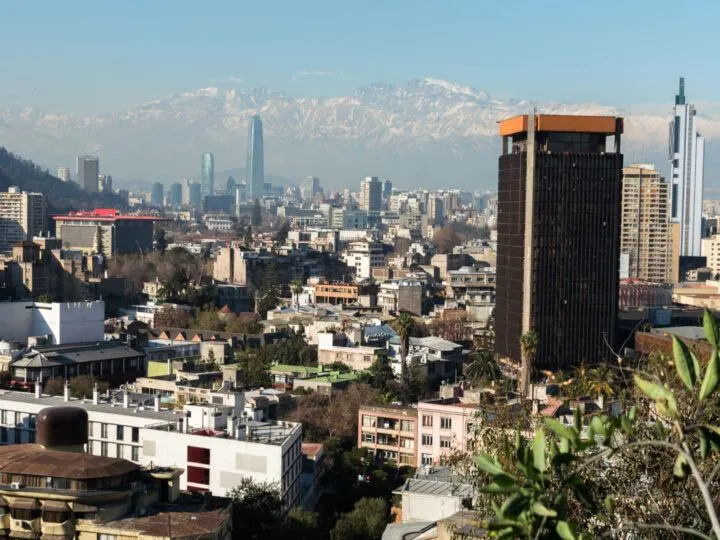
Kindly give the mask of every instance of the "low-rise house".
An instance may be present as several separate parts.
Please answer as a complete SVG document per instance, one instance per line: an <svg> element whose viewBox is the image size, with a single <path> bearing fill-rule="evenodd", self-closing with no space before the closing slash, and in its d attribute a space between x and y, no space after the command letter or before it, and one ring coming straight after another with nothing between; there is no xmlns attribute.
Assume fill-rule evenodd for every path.
<svg viewBox="0 0 720 540"><path fill-rule="evenodd" d="M411 364L415 359L423 366L429 380L434 381L446 378L451 378L456 372L461 373L462 363L469 351L464 350L462 345L434 336L418 338L410 337L409 342L409 348L406 363ZM388 341L388 353L392 360L392 367L398 375L402 372L400 357L400 338L397 336Z"/></svg>
<svg viewBox="0 0 720 540"><path fill-rule="evenodd" d="M368 369L372 364L378 354L384 354L385 349L380 348L357 346L352 347L337 345L336 338L337 334L333 332L324 332L318 334L318 363L324 365L331 365L337 363L341 363L347 366L354 371L362 371Z"/></svg>
<svg viewBox="0 0 720 540"><path fill-rule="evenodd" d="M401 523L437 521L447 518L464 509L466 510L472 508L472 500L475 494L474 488L461 477L454 474L452 470L446 467L437 468L431 467L421 467L413 478L408 478L402 486L392 492L401 497Z"/></svg>

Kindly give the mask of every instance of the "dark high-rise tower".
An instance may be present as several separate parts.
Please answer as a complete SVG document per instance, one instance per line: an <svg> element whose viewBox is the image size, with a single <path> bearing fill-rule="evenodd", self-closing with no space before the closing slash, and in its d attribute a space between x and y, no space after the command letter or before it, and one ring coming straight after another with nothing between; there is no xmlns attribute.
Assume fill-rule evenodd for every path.
<svg viewBox="0 0 720 540"><path fill-rule="evenodd" d="M246 178L246 183L248 187L250 199L261 198L265 194L264 169L263 136L262 122L260 117L256 115L250 118L248 134L247 149Z"/></svg>
<svg viewBox="0 0 720 540"><path fill-rule="evenodd" d="M91 193L98 193L99 163L99 159L95 156L86 155L77 157L77 166L76 177L78 182L82 188Z"/></svg>
<svg viewBox="0 0 720 540"><path fill-rule="evenodd" d="M607 117L551 115L523 115L500 122L503 152L499 159L497 281L495 316L496 348L500 356L516 361L522 361L521 337L528 334L537 336L537 345L531 367L522 374L525 387L530 373L539 369L565 369L584 361L596 361L606 356L613 345L618 294L619 236L623 158L619 148L623 122L621 118ZM614 149L606 149L607 136L614 136Z"/></svg>

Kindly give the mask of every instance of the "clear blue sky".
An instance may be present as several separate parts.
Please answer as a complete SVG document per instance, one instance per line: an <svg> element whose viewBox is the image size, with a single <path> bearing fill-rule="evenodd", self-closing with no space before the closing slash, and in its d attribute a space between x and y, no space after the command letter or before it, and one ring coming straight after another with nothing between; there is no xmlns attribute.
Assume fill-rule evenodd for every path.
<svg viewBox="0 0 720 540"><path fill-rule="evenodd" d="M573 102L593 101L623 107L671 101L678 75L686 75L689 98L696 102L720 100L720 0L544 0L460 0L304 1L241 0L225 1L146 0L140 1L0 0L0 109L9 106L31 106L54 112L108 112L174 93L212 85L245 87L264 86L296 96L337 95L378 80L400 85L415 77L436 77L478 87L498 96Z"/></svg>

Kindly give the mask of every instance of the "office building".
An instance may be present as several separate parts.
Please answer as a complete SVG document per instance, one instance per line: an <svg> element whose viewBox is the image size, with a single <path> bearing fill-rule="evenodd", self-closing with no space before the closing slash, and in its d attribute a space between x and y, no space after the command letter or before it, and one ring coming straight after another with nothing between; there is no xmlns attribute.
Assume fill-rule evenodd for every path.
<svg viewBox="0 0 720 540"><path fill-rule="evenodd" d="M428 198L427 211L428 223L431 225L442 225L445 217L445 213L444 198L433 195Z"/></svg>
<svg viewBox="0 0 720 540"><path fill-rule="evenodd" d="M301 191L303 201L312 201L316 195L321 191L319 178L313 176L309 176L304 178Z"/></svg>
<svg viewBox="0 0 720 540"><path fill-rule="evenodd" d="M370 213L378 213L381 211L382 203L382 184L378 178L379 177L367 177L362 180L360 188L360 198L359 205L360 209Z"/></svg>
<svg viewBox="0 0 720 540"><path fill-rule="evenodd" d="M78 182L87 192L94 193L98 192L99 166L99 159L95 156L86 155L77 157L77 166L76 177Z"/></svg>
<svg viewBox="0 0 720 540"><path fill-rule="evenodd" d="M98 191L102 193L112 193L113 190L112 185L112 175L107 175L99 174L98 177Z"/></svg>
<svg viewBox="0 0 720 540"><path fill-rule="evenodd" d="M201 185L189 179L184 179L181 184L182 194L182 205L189 206L200 207L202 198L201 195Z"/></svg>
<svg viewBox="0 0 720 540"><path fill-rule="evenodd" d="M265 194L264 162L263 143L263 131L261 118L256 115L250 118L248 133L247 146L246 179L246 183L249 193L249 199L262 198Z"/></svg>
<svg viewBox="0 0 720 540"><path fill-rule="evenodd" d="M65 167L59 167L56 174L57 178L64 182L68 182L71 181L71 173L69 168Z"/></svg>
<svg viewBox="0 0 720 540"><path fill-rule="evenodd" d="M211 153L203 153L201 157L201 197L210 196L214 196L214 155Z"/></svg>
<svg viewBox="0 0 720 540"><path fill-rule="evenodd" d="M623 168L620 248L621 256L627 256L627 274L621 277L661 283L673 282L672 271L672 238L669 219L669 188L667 182L653 166L639 164Z"/></svg>
<svg viewBox="0 0 720 540"><path fill-rule="evenodd" d="M170 185L170 188L168 194L168 205L172 207L177 207L182 205L182 186L181 182L175 182Z"/></svg>
<svg viewBox="0 0 720 540"><path fill-rule="evenodd" d="M42 193L27 193L14 186L10 186L7 192L0 192L0 254L11 253L14 243L30 240L35 236L39 236L47 230L46 199Z"/></svg>
<svg viewBox="0 0 720 540"><path fill-rule="evenodd" d="M392 195L393 186L391 181L387 179L385 179L383 183L383 191L382 198L387 201Z"/></svg>
<svg viewBox="0 0 720 540"><path fill-rule="evenodd" d="M162 183L157 182L153 184L151 195L150 203L151 205L159 208L163 207L164 203L164 187Z"/></svg>
<svg viewBox="0 0 720 540"><path fill-rule="evenodd" d="M703 179L704 173L704 138L698 133L695 106L687 103L684 90L684 78L680 78L679 91L675 98L673 117L670 123L669 157L671 166L671 219L680 224L680 256L699 256L701 251Z"/></svg>
<svg viewBox="0 0 720 540"><path fill-rule="evenodd" d="M499 159L497 267L495 321L496 349L500 356L518 362L524 360L522 383L526 389L531 369L568 369L582 362L594 362L607 356L614 343L618 286L622 159L620 141L623 125L622 118L603 116L531 115L519 116L499 122L503 153ZM521 337L531 332L538 337L532 367L522 357ZM614 137L614 148L608 148L607 137Z"/></svg>
<svg viewBox="0 0 720 540"><path fill-rule="evenodd" d="M115 209L97 209L90 211L75 212L65 215L52 216L56 223L56 235L62 242L64 249L75 249L87 254L101 253L108 257L116 253L126 254L133 253L145 253L153 250L153 227L155 221L167 221L167 219L154 216L122 215Z"/></svg>
<svg viewBox="0 0 720 540"><path fill-rule="evenodd" d="M234 178L235 177L229 176L227 179L226 183L225 194L226 195L232 196L234 200L236 194L237 184Z"/></svg>

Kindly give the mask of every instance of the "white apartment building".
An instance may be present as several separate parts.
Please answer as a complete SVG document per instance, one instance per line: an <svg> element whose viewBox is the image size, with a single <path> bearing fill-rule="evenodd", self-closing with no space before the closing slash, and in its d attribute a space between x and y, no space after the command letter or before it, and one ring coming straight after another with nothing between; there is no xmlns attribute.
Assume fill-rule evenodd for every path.
<svg viewBox="0 0 720 540"><path fill-rule="evenodd" d="M372 269L385 266L385 256L383 252L383 244L378 242L366 241L362 242L351 242L342 256L343 262L350 267L355 269L355 273L356 279L366 279L372 277Z"/></svg>
<svg viewBox="0 0 720 540"><path fill-rule="evenodd" d="M49 344L56 345L85 342L104 342L104 301L73 302L67 303L44 303L29 301L0 302L0 340L27 343L29 337L46 336Z"/></svg>
<svg viewBox="0 0 720 540"><path fill-rule="evenodd" d="M720 274L720 235L717 234L710 237L702 239L701 244L701 255L707 259L706 266L711 269L712 269L713 275Z"/></svg>
<svg viewBox="0 0 720 540"><path fill-rule="evenodd" d="M59 167L57 170L56 175L60 180L64 182L68 182L71 181L71 173L69 168L67 167Z"/></svg>
<svg viewBox="0 0 720 540"><path fill-rule="evenodd" d="M67 386L63 396L42 395L37 384L34 393L7 391L0 393L0 444L28 443L35 441L35 422L39 411L52 406L76 406L86 410L89 418L89 440L87 451L95 455L124 458L143 465L178 467L185 471L180 478L180 489L223 496L245 476L260 481L277 482L280 486L287 510L295 505L299 495L299 481L302 461L301 448L301 424L278 422L261 422L232 415L233 405L191 405L183 410L161 409L160 396L131 396L125 392L120 398L102 396L96 391L86 399L71 399Z"/></svg>
<svg viewBox="0 0 720 540"><path fill-rule="evenodd" d="M18 242L29 240L36 236L41 236L47 228L46 201L45 196L41 193L25 193L15 186L10 186L7 192L0 192L0 253L10 253L14 244Z"/></svg>

